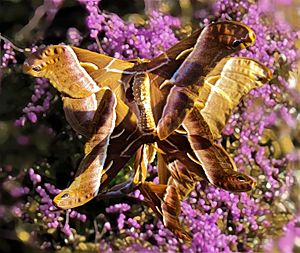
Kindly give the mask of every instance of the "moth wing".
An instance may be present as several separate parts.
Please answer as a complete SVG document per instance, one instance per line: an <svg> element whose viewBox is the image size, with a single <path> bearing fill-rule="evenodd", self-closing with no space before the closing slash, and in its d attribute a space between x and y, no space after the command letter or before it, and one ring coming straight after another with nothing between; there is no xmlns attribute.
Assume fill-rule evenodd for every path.
<svg viewBox="0 0 300 253"><path fill-rule="evenodd" d="M164 158L162 154L158 153L157 156L157 166L159 181L160 184L167 184L168 180L170 176L170 173L168 169L167 163L166 163Z"/></svg>
<svg viewBox="0 0 300 253"><path fill-rule="evenodd" d="M86 70L91 77L95 80L97 84L103 87L106 86L110 87L114 91L116 87L120 85L120 83L124 78L124 71L132 68L135 64L131 62L115 58L94 52L88 50L75 47L72 47L78 59L81 64Z"/></svg>
<svg viewBox="0 0 300 253"><path fill-rule="evenodd" d="M97 84L98 86L103 87L108 86L121 100L125 101L126 97L125 91L128 87L132 76L135 72L130 70L135 66L135 63L115 58L94 52L76 47L72 47L81 65L87 72L91 77ZM128 71L133 74L125 74L126 71Z"/></svg>
<svg viewBox="0 0 300 253"><path fill-rule="evenodd" d="M116 97L113 92L109 89L102 89L98 92L104 93L98 107L95 113L92 121L89 127L90 137L86 143L84 149L85 157L90 156L92 157L86 160L88 161L83 160L82 164L79 166L79 170L76 172L76 176L80 176L85 170L89 165L89 161L93 159L99 159L101 162L103 168L106 159L108 146L110 137L115 127L116 115L116 106L117 102ZM98 173L100 175L102 174Z"/></svg>
<svg viewBox="0 0 300 253"><path fill-rule="evenodd" d="M145 182L139 185L139 189L145 198L145 201L148 206L155 212L159 219L163 220L163 216L161 206L163 197L165 193L166 189L167 186L163 184L157 184L157 185L150 182Z"/></svg>
<svg viewBox="0 0 300 253"><path fill-rule="evenodd" d="M214 69L205 77L204 85L199 92L199 101L205 104L205 105L201 112L205 121L208 125L214 140L220 138L221 134L233 111L237 106L243 97L253 89L261 86L270 80L272 76L271 72L267 67L255 60L249 58L237 57L233 57L229 58L226 58L220 61Z"/></svg>
<svg viewBox="0 0 300 253"><path fill-rule="evenodd" d="M84 98L76 98L76 99L66 96L62 95L63 107L65 113L66 119L71 126L76 132L85 136L88 137L90 136L89 127L93 119L96 109L97 111L97 105L96 96L97 95L93 94L89 96Z"/></svg>
<svg viewBox="0 0 300 253"><path fill-rule="evenodd" d="M182 52L194 47L195 44L201 32L201 30L196 31L188 37L182 40L170 48L160 55L150 61L143 64L138 67L145 69L146 71L150 71L149 76L151 84L151 88L150 92L151 96L151 104L155 121L157 123L161 117L164 105L165 105L167 97L170 91L171 86L165 86L164 88L160 89L161 84L166 80L170 79L188 55L189 54L184 54L178 58Z"/></svg>
<svg viewBox="0 0 300 253"><path fill-rule="evenodd" d="M74 180L68 188L64 190L54 198L54 202L61 208L67 209L82 205L95 197L98 192L100 185L100 181L107 154L107 148L109 144L110 136L115 126L115 122L116 114L115 110L116 104L116 98L113 92L109 89L103 89L103 96L99 106L95 113L91 128L91 136L85 145L85 156L80 164ZM63 194L66 192L73 192L72 197L65 199Z"/></svg>
<svg viewBox="0 0 300 253"><path fill-rule="evenodd" d="M163 216L163 222L166 227L167 227L178 237L188 241L192 240L192 236L187 232L185 231L180 223L179 219L179 215L181 211L181 206L180 199L176 185L172 183L174 182L172 178L170 178L167 186L166 190L161 207Z"/></svg>

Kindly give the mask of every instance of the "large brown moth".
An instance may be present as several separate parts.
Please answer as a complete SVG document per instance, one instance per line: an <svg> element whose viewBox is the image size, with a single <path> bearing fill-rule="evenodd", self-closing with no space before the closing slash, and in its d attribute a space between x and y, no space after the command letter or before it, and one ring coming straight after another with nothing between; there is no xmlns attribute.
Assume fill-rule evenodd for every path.
<svg viewBox="0 0 300 253"><path fill-rule="evenodd" d="M172 135L168 138L172 143L162 141L158 142L161 149L164 152L163 161L159 160L158 166L163 166L167 168L171 175L167 181L165 175L158 174L161 177L165 177L159 182L163 185L154 187L146 183L141 185L141 189L146 188L147 192L146 197L150 198L153 204L152 208L158 209L164 224L180 237L190 239L189 234L183 230L179 222L178 217L180 206L180 200L184 199L194 187L196 182L204 179L217 186L227 190L235 192L251 190L256 184L254 180L246 175L237 171L235 164L232 159L222 147L214 142L220 135L232 111L240 101L240 99L252 89L257 87L270 80L272 76L270 70L263 65L256 61L248 58L237 57L222 60L218 65L205 79L203 88L205 92L199 92L199 100L194 107L183 123L184 128L186 129L189 141L192 149L189 149L182 136L176 136L176 142ZM213 108L218 108L218 114ZM202 114L208 118L205 121Z"/></svg>
<svg viewBox="0 0 300 253"><path fill-rule="evenodd" d="M103 173L99 190L101 191L127 162L143 142L153 142L153 138L148 135L144 139L137 124L139 115L136 116L132 111L136 111L136 107L130 108L131 104L126 97L126 91L131 89L129 82L136 75L143 72L139 68L143 70L147 68L157 70L159 66L163 66L162 73L170 75L169 71L174 72L182 60L175 60L176 56L182 51L193 46L200 32L197 32L169 50L164 54L156 58L152 66L143 64L135 70L135 63L120 60L86 50L64 45L51 46L41 49L30 55L24 63L24 72L37 77L47 77L62 93L65 113L68 121L75 131L84 135L90 137L89 125L91 124L96 109L101 98L97 97L97 93L91 93L98 90L98 88L90 92L86 92L86 87L90 87L88 83L91 77L98 87L102 87L108 86L116 95L117 99L116 114L117 114L114 133L111 138L105 165L107 169ZM57 74L56 70L57 66L61 68L66 76ZM87 172L82 165L77 174ZM83 89L78 88L78 94L74 94L78 85L83 87ZM59 64L60 59L63 59L64 65ZM157 79L158 75L152 75L152 77ZM73 88L72 80L76 81ZM75 63L75 72L72 71ZM65 61L70 60L70 65ZM70 204L69 208L73 208ZM76 79L76 76L81 78Z"/></svg>
<svg viewBox="0 0 300 253"><path fill-rule="evenodd" d="M148 204L162 217L164 224L182 238L190 239L189 235L182 231L178 218L180 202L193 188L196 182L204 178L213 184L231 191L250 190L254 184L252 179L241 173L236 172L234 163L225 150L214 142L221 132L232 110L240 100L232 98L228 106L218 108L219 118L212 116L217 103L226 101L217 91L221 91L230 97L235 95L236 90L250 77L250 85L239 93L241 97L260 82L267 80L256 74L267 70L263 67L250 62L228 64L229 60L218 62L226 56L252 44L256 37L251 29L240 23L227 21L212 24L205 28L194 33L151 61L133 62L121 60L79 48L63 45L51 46L40 50L28 57L24 64L24 71L34 76L45 77L62 93L65 113L68 121L75 131L86 136L93 145L87 144L84 158L69 189L76 189L76 201L72 200L71 195L61 194L54 199L58 206L68 209L82 204L94 197L95 187L83 182L98 169L93 164L100 158L99 168L97 176L99 181L98 190L101 191L125 165L134 154L136 154L134 185L141 184L141 190L149 200ZM116 102L115 112L116 116L115 122L110 124L110 128L105 130L109 140L109 145L101 146L98 132L102 130L94 127L97 108L101 107L106 99L100 91L106 87L115 94ZM145 181L146 166L150 160L150 154L154 154L158 150L158 170L160 185L155 186ZM242 175L245 180L229 181L236 175ZM236 77L228 82L229 68ZM229 92L225 89L235 82L235 88ZM76 178L84 179L74 188L72 185L77 183ZM92 192L91 197L85 198L85 191ZM185 129L180 135L181 124ZM103 157L103 152L107 149L107 155ZM219 166L225 162L227 166ZM81 198L88 200L83 202ZM153 146L156 141L157 147Z"/></svg>
<svg viewBox="0 0 300 253"><path fill-rule="evenodd" d="M160 139L164 139L180 126L186 116L190 111L194 104L195 99L197 96L199 88L203 85L204 78L215 65L223 58L253 44L255 40L255 33L248 27L238 22L226 21L225 22L213 23L204 28L199 37L194 47L181 65L167 82L173 86L168 97L166 104L163 110L162 116L158 124L157 132Z"/></svg>

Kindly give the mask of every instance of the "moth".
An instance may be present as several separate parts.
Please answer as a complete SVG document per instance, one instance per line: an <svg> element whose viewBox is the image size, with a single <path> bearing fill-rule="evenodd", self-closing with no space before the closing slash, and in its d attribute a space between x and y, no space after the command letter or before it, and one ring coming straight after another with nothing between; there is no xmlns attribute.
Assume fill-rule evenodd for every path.
<svg viewBox="0 0 300 253"><path fill-rule="evenodd" d="M192 108L199 90L203 84L204 79L211 69L213 69L220 60L229 55L237 52L242 49L252 45L254 42L256 37L254 32L248 27L240 23L234 22L224 22L217 24L213 23L205 27L198 38L196 43L192 49L188 49L182 52L182 56L187 52L191 51L179 68L176 71L169 80L164 81L163 85L170 84L173 86L168 96L161 118L158 123L158 128L157 132L160 139L164 139L180 126L186 116ZM177 107L181 107L181 110L176 110Z"/></svg>
<svg viewBox="0 0 300 253"><path fill-rule="evenodd" d="M183 122L183 127L186 131L186 134L178 133L173 134L168 138L172 141L172 145L166 141L159 142L159 147L164 153L162 161L158 161L160 166L166 166L172 177L161 180L159 186L146 182L139 187L148 199L153 210L162 218L165 225L169 228L178 236L187 240L191 239L190 234L184 231L179 222L178 216L180 212L180 201L185 199L189 192L194 189L195 184L201 180L205 180L223 189L234 192L250 191L257 184L253 179L242 173L238 172L235 163L223 147L215 142L220 136L233 110L244 96L252 89L260 86L269 81L272 77L271 71L266 67L260 63L252 59L240 57L226 58L219 62L215 69L209 73L204 82L203 90L198 97L199 101L193 108L191 113L187 116Z"/></svg>
<svg viewBox="0 0 300 253"><path fill-rule="evenodd" d="M255 183L251 178L235 171L235 164L225 150L215 142L240 98L250 90L269 78L269 73L259 62L255 65L251 59L239 60L244 63L224 58L254 43L255 33L248 27L238 22L227 21L211 24L175 45L150 61L124 61L86 50L65 45L50 46L39 50L28 57L23 66L24 72L37 77L46 77L61 92L67 120L75 131L87 137L85 154L73 183L53 199L59 207L67 209L82 205L91 199L106 186L135 154L135 173L132 185L139 185L148 200L148 204L161 215L165 225L177 235L187 239L191 237L181 229L178 220L178 204L193 188L196 182L203 178L213 184L231 191L246 191L251 189ZM154 186L146 180L147 165L153 158L157 151L160 186ZM100 117L98 113L101 107L114 108ZM109 119L107 127L94 127L104 119ZM103 88L110 97L105 99ZM256 71L267 75L261 77ZM115 96L116 106L111 102ZM219 102L227 106L218 107ZM214 116L217 109L219 118ZM232 74L236 75L233 79L229 78ZM172 212L174 205L177 212ZM230 87L234 82L234 88ZM245 80L247 85L243 86Z"/></svg>

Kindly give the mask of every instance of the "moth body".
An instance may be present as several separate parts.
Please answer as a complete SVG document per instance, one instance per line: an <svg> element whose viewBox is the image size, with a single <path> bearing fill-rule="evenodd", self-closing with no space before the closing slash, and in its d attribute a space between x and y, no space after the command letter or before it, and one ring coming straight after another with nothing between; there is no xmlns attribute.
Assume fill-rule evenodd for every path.
<svg viewBox="0 0 300 253"><path fill-rule="evenodd" d="M150 86L150 80L148 74L145 72L141 72L143 73L139 73L134 76L133 87L133 91L134 99L137 104L139 111L139 121L138 123L140 128L142 132L150 133L156 131L156 127L153 114L151 105Z"/></svg>

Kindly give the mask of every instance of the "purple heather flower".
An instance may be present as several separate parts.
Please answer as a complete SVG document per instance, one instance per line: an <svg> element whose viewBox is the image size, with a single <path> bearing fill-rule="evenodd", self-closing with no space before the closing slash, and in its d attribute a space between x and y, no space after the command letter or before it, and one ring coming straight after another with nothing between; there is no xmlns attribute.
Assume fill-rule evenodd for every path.
<svg viewBox="0 0 300 253"><path fill-rule="evenodd" d="M34 185L39 184L41 181L41 177L38 173L37 175L31 167L28 172L29 172L29 175L30 179Z"/></svg>
<svg viewBox="0 0 300 253"><path fill-rule="evenodd" d="M21 218L23 213L22 210L23 209L17 206L13 206L11 210L11 213L16 217Z"/></svg>
<svg viewBox="0 0 300 253"><path fill-rule="evenodd" d="M75 28L73 27L68 29L67 34L68 41L71 45L78 46L79 46L82 40L82 36L81 36L79 31Z"/></svg>
<svg viewBox="0 0 300 253"><path fill-rule="evenodd" d="M122 58L126 59L131 58L153 58L177 42L177 40L173 32L172 28L180 28L180 23L179 19L170 16L166 16L154 11L151 14L148 24L144 27L138 27L132 23L126 23L118 16L112 13L110 14L102 13L98 6L98 1L85 1L87 2L79 1L85 5L89 14L86 21L87 25L90 30L90 36L94 38L98 37L99 32L104 32L104 36L101 40L101 45L106 53L117 58Z"/></svg>
<svg viewBox="0 0 300 253"><path fill-rule="evenodd" d="M4 53L1 60L1 67L6 67L10 64L8 63L16 64L17 62L16 58L15 57L16 55L14 51L11 43L9 43L5 42L3 46L4 52Z"/></svg>
<svg viewBox="0 0 300 253"><path fill-rule="evenodd" d="M122 213L121 212L117 220L118 225L118 229L120 230L124 228L125 218L126 216Z"/></svg>
<svg viewBox="0 0 300 253"><path fill-rule="evenodd" d="M28 172L30 179L34 186L36 191L40 197L39 205L38 210L42 215L42 220L47 227L48 228L53 228L58 229L62 232L68 237L72 236L71 225L67 222L63 225L61 221L65 219L61 216L63 216L65 212L63 210L59 210L54 204L50 195L56 195L61 191L53 185L48 183L41 184L42 179L40 175L35 172L31 167ZM70 217L66 219L68 221L69 218L78 220L84 223L87 219L86 215L78 212L74 210L70 211L72 212L66 214Z"/></svg>
<svg viewBox="0 0 300 253"><path fill-rule="evenodd" d="M118 203L120 204L116 204L106 208L106 212L109 213L120 213L128 211L131 208L130 205L129 205L125 203Z"/></svg>
<svg viewBox="0 0 300 253"><path fill-rule="evenodd" d="M104 228L108 231L112 230L111 229L111 224L109 222L105 222L104 224Z"/></svg>
<svg viewBox="0 0 300 253"><path fill-rule="evenodd" d="M37 114L39 114L43 113L49 109L50 105L50 101L52 97L51 93L47 90L49 86L49 81L48 83L47 79L41 78L37 78L36 80L36 84L34 88L34 93L31 97L31 100L23 110L24 115L15 121L15 125L23 127L28 119L31 123L36 123L37 121Z"/></svg>
<svg viewBox="0 0 300 253"><path fill-rule="evenodd" d="M71 237L72 236L72 232L69 224L65 224L63 228L62 227L62 231L67 237Z"/></svg>

